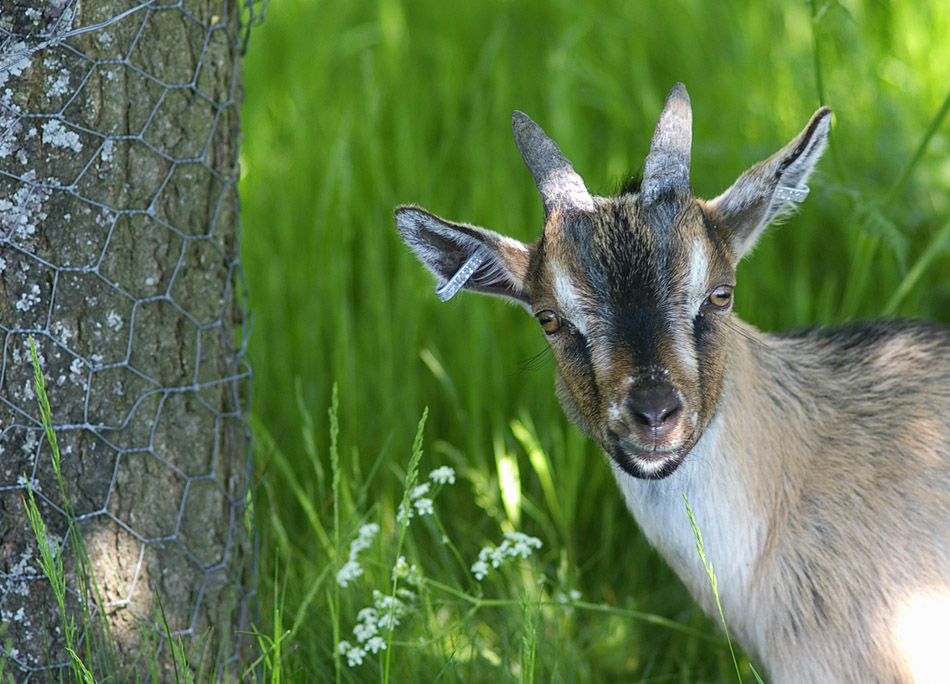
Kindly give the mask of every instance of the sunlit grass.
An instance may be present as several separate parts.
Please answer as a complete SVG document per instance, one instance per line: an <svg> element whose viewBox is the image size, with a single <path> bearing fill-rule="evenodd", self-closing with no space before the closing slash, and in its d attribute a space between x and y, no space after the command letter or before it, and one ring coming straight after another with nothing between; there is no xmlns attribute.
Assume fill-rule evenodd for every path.
<svg viewBox="0 0 950 684"><path fill-rule="evenodd" d="M455 468L459 480L435 499L436 516L408 529L403 552L428 579L457 591L423 596L408 631L394 630L389 681L516 681L533 672L534 681L699 681L736 677L718 626L706 619L635 529L598 450L568 425L552 395L552 363L532 322L514 307L466 294L443 306L432 293L433 282L399 241L391 218L394 205L412 201L449 218L481 224L529 242L540 232L541 204L509 135L510 111L527 111L554 137L594 191L604 193L642 163L664 95L677 79L688 86L694 109L693 183L699 195L715 196L752 163L769 155L797 133L821 103L836 110L830 151L822 161L802 213L770 232L740 269L736 303L742 317L769 330L890 313L949 319L950 143L944 109L950 87L950 7L945 3L780 3L679 1L658 3L487 0L481 3L382 0L329 3L283 0L269 5L265 23L253 33L245 69L242 249L255 324L250 347L256 370L253 414L259 482L256 514L261 528L262 644L269 645L267 671L287 681L383 681L387 667L377 659L351 669L335 650L374 587L390 587L398 510L420 415L429 406L420 473L444 464ZM531 565L495 578L481 596L469 570L480 549L517 529L544 541ZM382 526L360 584L343 591L334 580L355 534L368 521ZM569 619L539 601L538 576L550 601L560 590L582 593ZM338 434L323 417L334 404Z"/></svg>

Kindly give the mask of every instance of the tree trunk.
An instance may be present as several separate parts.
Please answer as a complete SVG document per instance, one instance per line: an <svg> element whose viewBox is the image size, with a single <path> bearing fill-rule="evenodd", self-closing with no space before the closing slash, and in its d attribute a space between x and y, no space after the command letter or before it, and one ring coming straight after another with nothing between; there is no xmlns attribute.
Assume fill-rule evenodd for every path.
<svg viewBox="0 0 950 684"><path fill-rule="evenodd" d="M246 623L253 563L245 505L248 489L248 441L243 413L247 368L243 358L243 290L238 259L238 107L241 94L239 6L224 0L188 0L143 6L123 0L0 1L0 466L0 621L7 624L6 671L19 681L59 680L68 664L67 643L97 676L112 674L115 680L175 680L173 651L179 640L192 666L232 680L240 673L238 631ZM62 559L66 581L65 622L40 564L40 545L26 515L29 486L47 528L50 548ZM29 345L30 334L35 340L50 400L67 496L62 497L37 407Z"/></svg>

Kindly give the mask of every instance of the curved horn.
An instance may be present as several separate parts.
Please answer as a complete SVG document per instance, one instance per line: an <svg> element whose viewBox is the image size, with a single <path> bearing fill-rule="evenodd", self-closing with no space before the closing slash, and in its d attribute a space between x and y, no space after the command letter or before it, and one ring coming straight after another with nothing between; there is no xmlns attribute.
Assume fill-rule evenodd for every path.
<svg viewBox="0 0 950 684"><path fill-rule="evenodd" d="M581 177L574 170L571 163L564 157L556 143L544 134L542 128L521 111L515 111L512 115L512 125L513 135L517 146L536 183L543 202L546 217L556 208L576 208L586 211L594 211L594 202Z"/></svg>
<svg viewBox="0 0 950 684"><path fill-rule="evenodd" d="M692 128L692 116L689 96L683 83L676 83L666 98L664 109L660 115L650 146L650 152L645 161L641 193L644 203L652 203L662 193L669 190L685 192L690 188L689 178Z"/></svg>

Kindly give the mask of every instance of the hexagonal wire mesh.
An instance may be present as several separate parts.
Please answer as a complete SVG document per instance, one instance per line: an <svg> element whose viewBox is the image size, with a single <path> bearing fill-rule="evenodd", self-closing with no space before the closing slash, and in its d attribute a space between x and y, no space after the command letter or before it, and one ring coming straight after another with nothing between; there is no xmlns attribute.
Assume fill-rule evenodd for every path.
<svg viewBox="0 0 950 684"><path fill-rule="evenodd" d="M240 62L249 26L264 17L252 0L182 0L164 3L111 0L22 3L0 0L0 523L0 622L7 623L7 670L20 681L58 679L67 661L62 620L38 563L37 542L23 512L29 482L67 575L67 613L79 617L81 600L66 515L35 403L28 337L34 335L48 388L66 483L101 601L89 609L93 625L107 626L113 661L165 681L174 667L166 636L183 637L186 648L230 678L239 667L239 629L246 624L253 594L253 534L245 522L250 460L244 411L249 393L249 368L244 356L245 324L236 187ZM78 639L84 649L93 638L89 628Z"/></svg>

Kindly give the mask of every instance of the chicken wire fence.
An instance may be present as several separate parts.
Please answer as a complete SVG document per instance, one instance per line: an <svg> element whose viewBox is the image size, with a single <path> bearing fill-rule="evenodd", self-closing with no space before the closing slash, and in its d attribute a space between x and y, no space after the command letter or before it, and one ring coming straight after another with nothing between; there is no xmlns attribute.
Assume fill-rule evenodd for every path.
<svg viewBox="0 0 950 684"><path fill-rule="evenodd" d="M0 521L0 661L17 682L60 680L70 662L66 647L139 673L133 679L174 679L173 644L181 643L188 657L228 679L241 675L241 631L247 627L253 600L254 538L249 512L250 450L244 413L250 389L239 243L237 150L241 60L250 26L263 18L263 5L252 0L180 0L173 2L114 0L0 1ZM39 563L40 546L24 512L29 485L48 530L48 544L63 563L67 589L64 621ZM29 340L33 336L47 385L69 503L61 496L35 398ZM98 600L83 606L72 529L80 531Z"/></svg>

